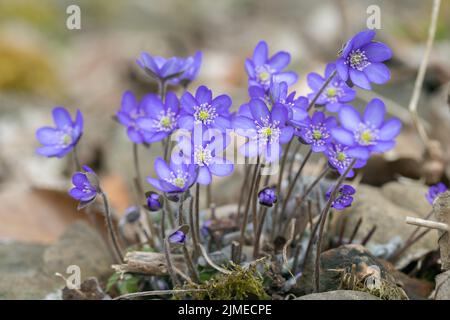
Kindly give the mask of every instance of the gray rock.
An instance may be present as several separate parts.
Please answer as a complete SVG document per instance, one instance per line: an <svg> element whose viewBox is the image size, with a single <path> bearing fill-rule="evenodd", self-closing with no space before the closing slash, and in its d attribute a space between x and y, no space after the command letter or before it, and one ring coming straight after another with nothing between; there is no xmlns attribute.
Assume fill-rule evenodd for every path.
<svg viewBox="0 0 450 320"><path fill-rule="evenodd" d="M405 292L397 284L397 280L384 265L382 261L373 256L365 247L356 244L350 245L343 245L337 248L323 252L320 257L320 292L324 292L345 289L369 292L384 299L407 299ZM314 268L308 268L300 278L292 292L297 295L308 294L314 292ZM389 292L388 296L383 292Z"/></svg>
<svg viewBox="0 0 450 320"><path fill-rule="evenodd" d="M82 281L90 277L95 277L100 280L104 280L110 276L113 272L111 266L113 262L112 257L108 248L97 232L86 223L81 221L73 224L68 229L55 244L47 248L44 253L43 258L46 270L49 274L60 273L64 275L68 266L73 265L79 266L81 271L81 277Z"/></svg>
<svg viewBox="0 0 450 320"><path fill-rule="evenodd" d="M354 242L359 242L366 236L373 226L377 225L377 229L370 240L369 244L374 245L386 245L390 243L398 236L404 243L409 237L416 227L404 223L407 216L419 217L424 218L414 211L397 205L383 195L379 188L372 187L367 185L361 184L358 188L353 205L344 213L348 218L347 226L345 232L344 237L349 238L359 219L362 218L362 223L356 235ZM429 252L437 249L437 236L436 232L430 232L419 241L412 246L404 253L396 264L397 268L402 268L410 262L418 259ZM344 214L337 214L335 222L337 226L334 230L340 230L339 225L343 218Z"/></svg>
<svg viewBox="0 0 450 320"><path fill-rule="evenodd" d="M381 189L382 194L387 198L397 205L415 212L417 213L419 217L424 217L432 210L432 206L428 202L425 197L425 195L428 191L428 187L423 184L413 180L405 180L399 182L395 181L384 184Z"/></svg>
<svg viewBox="0 0 450 320"><path fill-rule="evenodd" d="M439 274L436 278L436 288L433 295L436 300L450 300L450 271L446 271L446 272Z"/></svg>
<svg viewBox="0 0 450 320"><path fill-rule="evenodd" d="M337 290L331 291L326 292L309 294L307 295L296 298L295 300L380 300L379 298L368 293L359 291L345 290Z"/></svg>
<svg viewBox="0 0 450 320"><path fill-rule="evenodd" d="M0 299L43 299L50 292L61 286L61 282L45 273L43 269L43 262L42 255L47 246L42 245L11 242L0 244Z"/></svg>

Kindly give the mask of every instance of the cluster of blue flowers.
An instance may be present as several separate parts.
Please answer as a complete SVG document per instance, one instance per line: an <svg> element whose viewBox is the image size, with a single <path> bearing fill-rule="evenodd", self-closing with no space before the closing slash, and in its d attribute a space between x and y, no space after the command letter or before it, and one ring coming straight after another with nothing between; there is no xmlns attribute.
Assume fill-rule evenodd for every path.
<svg viewBox="0 0 450 320"><path fill-rule="evenodd" d="M159 94L149 93L139 101L131 91L123 93L121 108L116 114L117 121L126 127L128 136L133 143L149 145L161 141L168 149L175 130L182 129L193 134L176 138L180 152L156 159L154 166L157 177L148 177L147 181L159 191L170 195L184 193L195 183L210 185L213 176L229 176L234 170L234 164L220 154L229 145L231 131L246 138L247 142L240 147L240 152L247 157L256 157L260 162L271 163L279 160L284 146L295 137L303 144L309 145L313 153L322 153L328 160L329 165L341 174L347 173L347 178L354 175L353 168L362 168L372 153L389 151L395 144L395 138L401 130L401 123L397 118L385 119L386 107L381 99L374 99L369 102L362 113L349 104L357 97L355 87L371 90L371 83L382 84L389 80L391 74L383 62L391 58L392 54L390 48L382 43L374 41L375 31L367 30L357 34L346 43L336 60L327 64L323 76L313 72L306 77L311 92L305 96L297 96L295 91L290 92L289 88L297 82L299 77L295 72L286 70L291 60L290 53L280 51L270 57L267 43L262 41L257 44L252 56L244 62L248 78L249 101L241 105L236 113L229 112L233 101L227 94L216 95L203 84L190 93L188 86L199 75L202 59L201 51L187 58L173 57L168 59L143 53L137 61L138 65L159 84ZM65 109L58 107L53 112L56 128L45 127L37 130L37 139L44 145L37 150L39 154L50 157L62 157L72 150L80 139L83 129L83 120L80 111L73 122ZM96 188L89 185L89 180L82 177L83 173L77 173L74 177L75 188L69 194L81 201L92 200ZM337 196L346 196L344 200L334 199L333 206L339 210L351 204L352 189L342 186ZM277 199L272 188L260 194L262 205L271 206ZM148 200L148 207L156 211L162 204L154 193ZM182 87L184 92L179 98L174 91L165 92L168 85Z"/></svg>

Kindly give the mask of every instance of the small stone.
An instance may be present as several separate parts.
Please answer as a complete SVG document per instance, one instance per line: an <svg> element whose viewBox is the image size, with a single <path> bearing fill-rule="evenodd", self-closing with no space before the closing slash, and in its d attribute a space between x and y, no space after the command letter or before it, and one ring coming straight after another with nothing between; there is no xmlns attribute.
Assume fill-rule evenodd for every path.
<svg viewBox="0 0 450 320"><path fill-rule="evenodd" d="M378 227L368 243L368 246L381 245L385 245L392 243L400 238L402 243L408 239L416 227L405 223L406 216L410 216L423 218L426 213L420 214L413 210L407 209L396 204L382 194L379 188L372 187L361 183L358 187L352 207L341 213L335 215L335 230L339 231L344 216L347 216L347 223L344 235L344 241L349 238L355 227L359 219L362 218L362 222L354 239L354 243L361 242L373 227ZM405 251L395 265L399 269L403 268L411 262L421 258L426 254L437 249L437 232L430 232Z"/></svg>
<svg viewBox="0 0 450 320"><path fill-rule="evenodd" d="M436 278L436 287L434 293L433 295L432 293L432 297L437 300L450 300L450 271L446 271L446 272L439 274Z"/></svg>
<svg viewBox="0 0 450 320"><path fill-rule="evenodd" d="M365 292L349 290L336 290L332 291L317 293L310 294L296 298L295 300L380 300L379 298L371 294Z"/></svg>
<svg viewBox="0 0 450 320"><path fill-rule="evenodd" d="M68 266L75 265L80 268L82 281L90 277L95 277L101 280L107 279L113 272L111 266L113 262L110 252L104 241L98 233L86 223L80 221L71 225L55 244L47 248L43 256L46 271L51 274L59 273L65 276Z"/></svg>
<svg viewBox="0 0 450 320"><path fill-rule="evenodd" d="M392 202L397 205L415 212L417 213L419 217L425 217L432 209L431 205L427 201L425 196L428 191L428 187L421 183L412 180L408 180L399 182L395 181L384 184L381 189L382 194Z"/></svg>

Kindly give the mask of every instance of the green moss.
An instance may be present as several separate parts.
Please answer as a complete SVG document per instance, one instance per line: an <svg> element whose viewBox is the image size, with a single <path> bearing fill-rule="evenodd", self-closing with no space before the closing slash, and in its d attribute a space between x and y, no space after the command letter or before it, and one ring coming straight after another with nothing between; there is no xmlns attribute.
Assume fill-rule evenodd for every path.
<svg viewBox="0 0 450 320"><path fill-rule="evenodd" d="M197 300L239 300L250 299L265 300L270 298L264 289L263 281L263 277L256 269L256 265L251 265L245 268L238 265L232 264L230 268L231 274L218 274L209 280L199 284L192 283L184 285L183 289L202 289L207 291L201 292L193 292L189 294L190 297ZM174 296L175 299L180 299L185 298L185 296Z"/></svg>

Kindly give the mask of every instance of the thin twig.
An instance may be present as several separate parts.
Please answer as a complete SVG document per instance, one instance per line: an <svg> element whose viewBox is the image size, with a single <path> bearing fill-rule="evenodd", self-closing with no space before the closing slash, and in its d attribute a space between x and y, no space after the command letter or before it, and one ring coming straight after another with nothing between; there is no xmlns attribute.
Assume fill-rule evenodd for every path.
<svg viewBox="0 0 450 320"><path fill-rule="evenodd" d="M364 218L360 217L357 222L349 239L348 244L351 244L353 241L362 223L363 219Z"/></svg>
<svg viewBox="0 0 450 320"><path fill-rule="evenodd" d="M115 300L132 299L140 297L150 296L163 295L171 295L180 293L201 292L205 292L208 290L204 289L180 289L176 290L162 290L146 291L134 293L125 294L117 297L112 300Z"/></svg>
<svg viewBox="0 0 450 320"><path fill-rule="evenodd" d="M440 4L441 0L434 0L432 10L431 16L431 20L428 31L428 37L424 54L419 69L415 82L413 94L412 94L408 109L410 110L414 125L415 125L420 137L426 148L428 147L429 143L429 138L423 126L418 117L417 113L417 109L420 95L422 88L430 54L431 52L435 36L439 11Z"/></svg>
<svg viewBox="0 0 450 320"><path fill-rule="evenodd" d="M221 267L214 263L208 255L203 245L199 244L200 249L203 256L207 263L212 267L222 273L227 274L232 274L232 272L228 270Z"/></svg>

